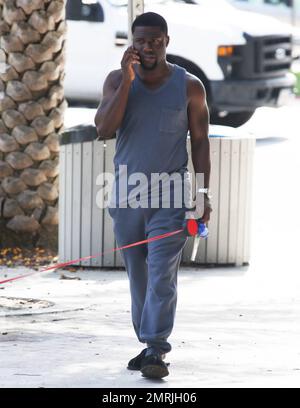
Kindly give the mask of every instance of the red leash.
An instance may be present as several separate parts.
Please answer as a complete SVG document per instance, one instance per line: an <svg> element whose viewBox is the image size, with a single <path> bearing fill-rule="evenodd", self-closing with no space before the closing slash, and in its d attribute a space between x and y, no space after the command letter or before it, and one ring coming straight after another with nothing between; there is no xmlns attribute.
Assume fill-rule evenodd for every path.
<svg viewBox="0 0 300 408"><path fill-rule="evenodd" d="M0 280L0 284L2 284L13 281L21 279L35 274L40 273L68 265L70 265L74 263L79 261L97 257L106 253L118 251L119 250L128 248L140 245L157 240L165 238L170 236L175 235L183 231L184 231L184 229L180 229L175 231L159 235L148 239L123 246L118 248L114 248L100 253L95 255L89 256L66 262L67 263L62 263L49 267L46 268L40 271L37 271L11 278L1 281Z"/></svg>

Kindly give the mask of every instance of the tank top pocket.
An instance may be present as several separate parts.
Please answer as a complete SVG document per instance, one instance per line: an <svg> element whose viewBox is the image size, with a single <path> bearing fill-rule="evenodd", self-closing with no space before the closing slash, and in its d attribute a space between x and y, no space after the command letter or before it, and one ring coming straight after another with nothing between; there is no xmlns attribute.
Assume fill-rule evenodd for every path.
<svg viewBox="0 0 300 408"><path fill-rule="evenodd" d="M186 109L167 108L163 108L160 113L159 130L162 132L173 133L177 132L186 126L187 114L188 113L184 110Z"/></svg>

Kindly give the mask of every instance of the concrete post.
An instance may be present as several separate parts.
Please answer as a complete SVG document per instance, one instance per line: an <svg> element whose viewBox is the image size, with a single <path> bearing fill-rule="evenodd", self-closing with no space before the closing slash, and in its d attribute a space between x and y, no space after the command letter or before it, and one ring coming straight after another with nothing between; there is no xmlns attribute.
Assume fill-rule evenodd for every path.
<svg viewBox="0 0 300 408"><path fill-rule="evenodd" d="M131 26L133 22L136 17L144 12L144 1L142 0L129 0L128 3L128 45L131 45L132 41L131 28Z"/></svg>

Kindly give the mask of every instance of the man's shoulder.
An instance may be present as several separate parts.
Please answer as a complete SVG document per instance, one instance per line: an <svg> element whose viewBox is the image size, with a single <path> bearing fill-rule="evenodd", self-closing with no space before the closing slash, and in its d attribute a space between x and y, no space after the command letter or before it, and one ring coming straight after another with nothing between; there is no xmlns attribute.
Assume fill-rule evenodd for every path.
<svg viewBox="0 0 300 408"><path fill-rule="evenodd" d="M118 88L119 84L120 85L122 78L122 70L120 69L116 69L118 70L114 70L109 73L106 79L106 81L110 83L114 88Z"/></svg>
<svg viewBox="0 0 300 408"><path fill-rule="evenodd" d="M204 99L206 96L206 92L205 87L203 83L199 78L192 74L188 72L186 72L187 92L188 97L191 98L195 96L200 97L202 96Z"/></svg>
<svg viewBox="0 0 300 408"><path fill-rule="evenodd" d="M196 76L192 74L187 71L186 74L186 78L188 87L193 89L197 89L200 90L204 88L205 89L203 82L197 77Z"/></svg>

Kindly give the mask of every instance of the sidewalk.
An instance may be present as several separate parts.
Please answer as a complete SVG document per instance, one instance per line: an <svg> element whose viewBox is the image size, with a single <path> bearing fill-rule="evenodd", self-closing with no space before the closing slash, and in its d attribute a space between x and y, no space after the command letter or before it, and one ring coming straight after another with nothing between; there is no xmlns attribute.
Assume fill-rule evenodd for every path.
<svg viewBox="0 0 300 408"><path fill-rule="evenodd" d="M139 372L131 372L126 369L126 362L144 347L137 342L131 324L127 277L124 272L91 272L63 273L70 276L80 276L81 280L59 280L59 272L46 273L7 285L0 296L40 299L55 303L51 307L1 311L0 322L1 359L0 380L1 387L133 387L248 387L298 387L300 383L300 342L299 315L300 311L299 276L296 282L289 276L283 281L274 269L272 276L263 277L263 269L246 267L242 268L195 269L185 268L180 271L179 282L179 293L176 324L170 340L174 348L167 358L171 363L169 376L159 382L143 378Z"/></svg>
<svg viewBox="0 0 300 408"><path fill-rule="evenodd" d="M144 347L136 339L131 323L129 288L126 271L100 271L94 270L73 272L63 271L48 272L0 286L0 387L126 387L130 388L147 387L171 388L176 387L300 387L300 306L299 239L300 223L298 213L300 206L299 182L300 166L299 156L300 138L292 128L286 130L283 116L272 122L268 120L264 126L279 129L282 122L282 134L274 134L277 139L258 139L256 150L253 207L252 258L249 266L238 268L181 268L178 280L178 301L175 325L170 341L173 347L166 360L170 362L170 375L162 380L144 379L139 372L133 372L126 369L127 362ZM26 268L0 268L0 279L28 272ZM17 304L10 297L27 299L15 310L8 307ZM59 279L62 273L67 276L82 278L78 280ZM40 299L45 303L28 303L28 299Z"/></svg>

